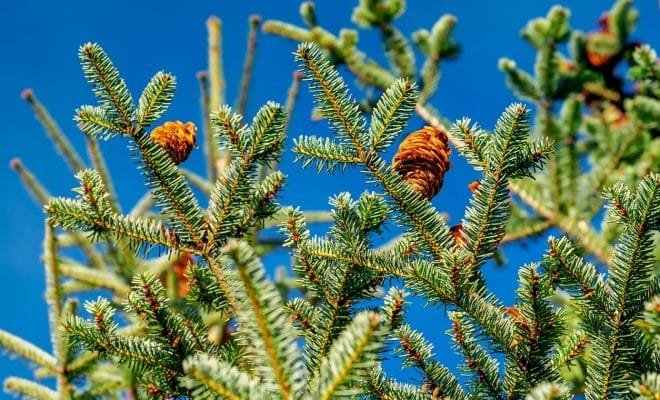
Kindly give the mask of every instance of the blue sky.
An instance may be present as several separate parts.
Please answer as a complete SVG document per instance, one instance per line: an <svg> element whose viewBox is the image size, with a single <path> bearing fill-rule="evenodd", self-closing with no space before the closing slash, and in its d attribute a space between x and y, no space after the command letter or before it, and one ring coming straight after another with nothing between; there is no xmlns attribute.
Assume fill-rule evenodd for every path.
<svg viewBox="0 0 660 400"><path fill-rule="evenodd" d="M28 107L19 97L23 89L32 87L83 155L85 141L72 120L74 108L95 101L78 65L77 48L86 41L98 42L106 49L136 97L155 71L165 70L179 77L176 99L164 119L200 122L198 86L195 73L206 68L206 18L217 14L223 21L227 101L233 103L237 94L250 14L299 23L298 1L266 1L238 2L201 0L194 2L119 0L105 3L84 1L53 2L29 0L1 0L0 5L0 52L4 60L0 65L0 114L3 128L0 137L0 179L4 191L0 199L0 218L6 228L0 232L0 252L3 256L0 279L0 327L50 350L44 294L44 275L40 260L44 215L23 190L8 163L11 158L20 157L54 195L68 195L76 183L71 172L55 152ZM456 37L464 50L458 60L444 64L439 91L431 103L451 120L467 116L491 129L500 113L514 100L497 68L498 57L513 57L523 69L532 70L535 52L518 34L528 19L541 16L556 2L512 0L466 1L412 0L398 25L406 35L422 27L429 29L441 14L450 13L458 17ZM328 209L328 198L341 191L350 191L355 198L368 187L358 170L339 176L317 176L314 170L302 170L288 151L282 161L282 170L289 176L281 203L300 206L304 209ZM268 99L283 102L295 68L292 53L296 45L278 37L260 34L247 119ZM102 145L124 208L130 207L144 192L144 186L123 142L113 141ZM466 185L477 177L454 152L451 159L455 166L446 176L444 189L433 201L437 208L450 214L452 224L459 222L470 195ZM505 303L512 303L518 266L541 259L543 240L525 247L513 246L505 250L510 263L505 269L487 268L488 279ZM438 345L439 359L453 368L458 360L445 351L448 337L443 333L448 326L443 308L420 308L417 300L409 318ZM612 4L604 0L574 1L559 3L571 9L570 25L584 31L596 29L596 18ZM327 124L310 122L311 98L303 85L289 132L291 138L303 134L328 134ZM660 14L656 0L637 0L642 15L635 37L649 42L657 49L660 44ZM353 2L319 0L316 4L320 23L332 32L349 25ZM360 31L360 48L380 60L384 60L375 31ZM31 376L25 363L0 356L0 378L8 375ZM202 151L193 154L185 167L204 173ZM423 125L418 118L411 119L410 129ZM389 372L404 377L393 366ZM283 262L273 258L269 263Z"/></svg>

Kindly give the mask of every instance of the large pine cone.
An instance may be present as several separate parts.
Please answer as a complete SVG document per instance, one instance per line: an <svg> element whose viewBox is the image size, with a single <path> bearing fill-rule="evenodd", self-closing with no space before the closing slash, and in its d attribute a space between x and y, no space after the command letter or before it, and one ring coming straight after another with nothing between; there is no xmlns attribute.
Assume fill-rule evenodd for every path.
<svg viewBox="0 0 660 400"><path fill-rule="evenodd" d="M162 125L155 128L150 134L151 138L157 143L163 147L168 154L177 165L181 163L187 159L192 151L193 147L197 148L196 139L196 127L191 121L184 124L180 121L175 122L166 122Z"/></svg>
<svg viewBox="0 0 660 400"><path fill-rule="evenodd" d="M393 160L393 168L401 174L406 182L412 186L427 199L433 198L440 190L443 184L444 175L451 166L449 159L451 151L448 145L448 139L446 131L433 127L427 126L410 134L403 140Z"/></svg>

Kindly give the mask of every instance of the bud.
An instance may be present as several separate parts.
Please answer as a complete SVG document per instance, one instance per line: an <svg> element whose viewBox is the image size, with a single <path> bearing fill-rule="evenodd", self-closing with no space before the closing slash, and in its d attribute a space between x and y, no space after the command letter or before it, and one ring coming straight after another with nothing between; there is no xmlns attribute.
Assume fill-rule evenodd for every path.
<svg viewBox="0 0 660 400"><path fill-rule="evenodd" d="M404 180L423 196L430 200L439 192L443 184L445 174L451 166L449 159L451 151L448 145L447 133L443 130L427 126L408 135L403 141L393 159L393 168L401 174Z"/></svg>

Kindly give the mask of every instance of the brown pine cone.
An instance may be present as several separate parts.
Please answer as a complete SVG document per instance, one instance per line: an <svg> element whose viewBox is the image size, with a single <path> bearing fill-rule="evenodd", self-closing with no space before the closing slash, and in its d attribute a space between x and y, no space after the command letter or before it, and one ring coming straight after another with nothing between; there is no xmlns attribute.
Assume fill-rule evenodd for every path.
<svg viewBox="0 0 660 400"><path fill-rule="evenodd" d="M427 126L408 135L403 141L393 159L393 168L401 174L406 182L415 188L421 195L430 200L439 192L443 184L444 175L451 166L449 159L451 151L448 145L447 132L433 127Z"/></svg>
<svg viewBox="0 0 660 400"><path fill-rule="evenodd" d="M184 124L180 121L174 122L165 122L164 124L153 129L150 135L153 140L164 148L176 165L180 164L188 158L193 148L197 148L196 137L196 127L191 121Z"/></svg>

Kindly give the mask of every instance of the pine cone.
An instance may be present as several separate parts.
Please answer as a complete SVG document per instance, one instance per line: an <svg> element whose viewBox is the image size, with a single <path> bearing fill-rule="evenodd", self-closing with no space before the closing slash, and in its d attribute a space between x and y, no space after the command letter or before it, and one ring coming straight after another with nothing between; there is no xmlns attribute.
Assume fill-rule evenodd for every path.
<svg viewBox="0 0 660 400"><path fill-rule="evenodd" d="M191 121L184 124L180 121L174 122L165 122L164 124L153 129L150 135L153 140L164 148L176 165L180 164L188 158L193 148L197 148L196 139L196 127Z"/></svg>
<svg viewBox="0 0 660 400"><path fill-rule="evenodd" d="M451 166L449 159L451 151L448 145L448 139L446 131L427 126L410 134L403 140L393 160L393 168L401 174L406 182L415 188L421 195L430 200L439 192L443 184L444 175Z"/></svg>

